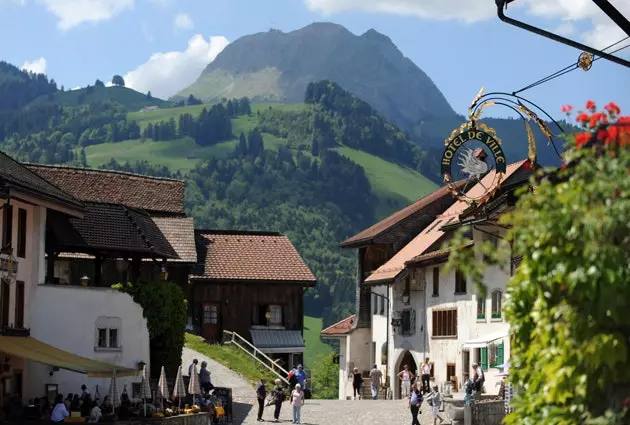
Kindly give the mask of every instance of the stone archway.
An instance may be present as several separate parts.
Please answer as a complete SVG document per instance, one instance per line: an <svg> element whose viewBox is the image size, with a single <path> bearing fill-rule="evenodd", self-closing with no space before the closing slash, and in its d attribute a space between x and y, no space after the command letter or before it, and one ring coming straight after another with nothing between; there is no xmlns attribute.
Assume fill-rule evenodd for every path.
<svg viewBox="0 0 630 425"><path fill-rule="evenodd" d="M400 354L396 367L396 374L397 374L403 370L406 364L411 372L413 372L414 376L417 376L418 367L413 355L410 351L407 350ZM401 390L402 384L396 375L395 392L394 397L398 399L401 397Z"/></svg>

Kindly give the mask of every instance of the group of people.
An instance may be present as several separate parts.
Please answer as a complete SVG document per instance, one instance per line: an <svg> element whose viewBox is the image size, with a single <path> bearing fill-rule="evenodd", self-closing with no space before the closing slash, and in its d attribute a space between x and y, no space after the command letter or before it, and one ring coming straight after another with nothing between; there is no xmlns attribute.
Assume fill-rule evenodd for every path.
<svg viewBox="0 0 630 425"><path fill-rule="evenodd" d="M289 400L292 407L292 413L293 419L292 423L297 424L301 424L301 408L304 404L305 400L305 395L304 390L307 376L301 364L294 369L288 374L289 388ZM279 419L282 405L286 398L285 394L285 390L280 379L276 379L274 383L275 385L272 391L273 401L275 406L274 413L274 421L279 423ZM258 404L258 410L257 421L263 422L263 414L265 405L265 401L268 395L264 379L261 379L256 389L257 400Z"/></svg>
<svg viewBox="0 0 630 425"><path fill-rule="evenodd" d="M378 398L380 388L383 386L382 377L383 377L382 372L378 368L376 364L374 364L372 369L369 374L371 394L373 400L377 400ZM356 401L357 398L362 399L362 390L363 378L358 368L355 367L353 371L353 396Z"/></svg>
<svg viewBox="0 0 630 425"><path fill-rule="evenodd" d="M92 400L91 395L85 384L80 387L82 391L81 395L69 393L65 401L62 394L58 394L55 399L50 416L50 421L54 423L60 423L64 422L66 418L70 416L70 412L79 411L82 417L88 417L88 423L98 423L103 416L101 406L106 407L107 401L107 397L105 397L102 403L99 399ZM40 406L42 405L40 399Z"/></svg>
<svg viewBox="0 0 630 425"><path fill-rule="evenodd" d="M211 381L211 373L207 368L207 364L206 360L201 362L201 367L198 372L199 379L200 385L201 390L204 396L209 394L214 388L214 387ZM193 359L192 363L189 366L188 373L189 377L191 377L198 364L198 359Z"/></svg>

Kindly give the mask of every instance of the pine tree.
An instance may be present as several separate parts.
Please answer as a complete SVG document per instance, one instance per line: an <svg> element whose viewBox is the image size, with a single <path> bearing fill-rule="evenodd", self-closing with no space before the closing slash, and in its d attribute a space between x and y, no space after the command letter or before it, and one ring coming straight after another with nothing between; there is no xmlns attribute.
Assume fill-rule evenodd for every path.
<svg viewBox="0 0 630 425"><path fill-rule="evenodd" d="M88 166L87 162L86 153L84 148L81 148L80 155L80 160L81 164L83 167L87 167Z"/></svg>
<svg viewBox="0 0 630 425"><path fill-rule="evenodd" d="M241 131L239 138L239 142L237 150L238 153L242 155L246 155L247 153L247 142L245 134Z"/></svg>

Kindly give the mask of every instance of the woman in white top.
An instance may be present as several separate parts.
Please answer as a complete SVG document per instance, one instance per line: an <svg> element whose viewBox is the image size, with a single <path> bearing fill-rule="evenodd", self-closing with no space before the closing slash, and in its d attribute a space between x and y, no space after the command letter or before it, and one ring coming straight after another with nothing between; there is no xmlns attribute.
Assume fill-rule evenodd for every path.
<svg viewBox="0 0 630 425"><path fill-rule="evenodd" d="M54 423L60 423L64 422L65 418L69 417L69 413L64 404L62 395L58 394L55 401L55 405L51 414L50 420Z"/></svg>
<svg viewBox="0 0 630 425"><path fill-rule="evenodd" d="M439 416L439 409L441 405L441 397L438 391L438 386L434 386L432 391L427 398L427 403L431 406L432 412L432 416L434 419L434 425L436 425L439 418L440 424L445 420Z"/></svg>
<svg viewBox="0 0 630 425"><path fill-rule="evenodd" d="M410 371L408 365L404 365L403 370L397 375L401 381L401 398L406 398L410 395L411 383L412 379L413 381L414 376L413 372Z"/></svg>
<svg viewBox="0 0 630 425"><path fill-rule="evenodd" d="M293 413L293 424L300 424L301 416L301 408L304 404L304 393L301 389L301 385L298 383L295 388L291 395L291 402Z"/></svg>

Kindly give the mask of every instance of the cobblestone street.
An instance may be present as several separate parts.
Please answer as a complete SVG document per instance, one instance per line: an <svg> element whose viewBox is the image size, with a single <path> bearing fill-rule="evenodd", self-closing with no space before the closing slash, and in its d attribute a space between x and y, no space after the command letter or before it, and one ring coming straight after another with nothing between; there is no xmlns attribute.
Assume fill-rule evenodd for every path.
<svg viewBox="0 0 630 425"><path fill-rule="evenodd" d="M302 410L301 423L305 425L348 425L353 424L370 425L411 424L411 416L405 401L399 400L390 401L380 400L307 400ZM188 348L184 348L182 360L185 372L194 357L200 362L206 360L212 375L212 381L215 386L226 387L231 387L233 391L233 404L234 416L233 425L251 425L260 423L256 420L257 409L254 389L238 374L216 362ZM280 423L290 424L292 420L292 413L290 404L286 401L282 407L280 419ZM420 419L421 425L429 425L433 423L430 417L430 408L424 403ZM267 422L273 422L273 406L267 406L264 412L263 419Z"/></svg>

